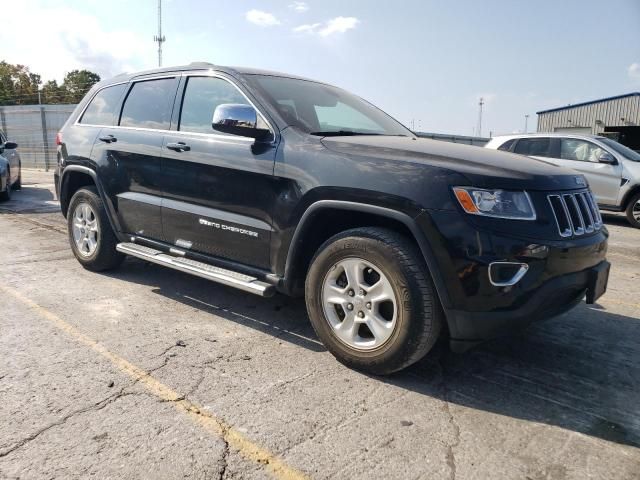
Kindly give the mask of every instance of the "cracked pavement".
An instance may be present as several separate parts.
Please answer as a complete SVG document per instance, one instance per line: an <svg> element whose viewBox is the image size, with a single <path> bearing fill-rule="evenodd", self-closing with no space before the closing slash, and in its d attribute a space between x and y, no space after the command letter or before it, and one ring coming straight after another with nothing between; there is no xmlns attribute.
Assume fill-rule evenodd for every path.
<svg viewBox="0 0 640 480"><path fill-rule="evenodd" d="M228 429L269 451L287 465L313 478L546 479L640 479L640 294L640 231L629 228L619 216L605 216L611 235L609 260L614 264L608 292L595 307L583 305L557 319L533 326L526 334L486 344L464 355L454 355L441 344L427 358L400 374L380 379L343 368L318 342L308 322L303 301L280 296L264 299L130 258L118 270L101 275L83 270L69 251L64 222L54 203L51 174L24 170L24 188L7 204L0 204L0 284L14 290L177 393L178 398L163 399L112 362L58 328L28 305L0 292L0 478L206 478L251 479L270 478L267 462L252 460ZM175 406L186 401L223 422L217 435Z"/></svg>

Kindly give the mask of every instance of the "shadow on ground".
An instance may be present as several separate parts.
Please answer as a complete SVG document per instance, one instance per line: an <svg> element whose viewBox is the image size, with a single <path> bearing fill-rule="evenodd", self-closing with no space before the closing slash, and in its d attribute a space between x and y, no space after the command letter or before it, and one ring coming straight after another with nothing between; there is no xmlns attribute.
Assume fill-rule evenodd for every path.
<svg viewBox="0 0 640 480"><path fill-rule="evenodd" d="M640 376L640 320L608 312L602 308L590 308L583 304L561 317L532 326L525 334L487 343L463 355L452 354L444 342L419 363L398 374L376 380L460 405L520 419L553 425L626 445L640 446L640 388L637 381ZM303 300L280 296L264 299L130 258L119 270L107 275L123 280L151 286L156 294L219 316L247 327L255 329L316 352L325 351L309 324Z"/></svg>

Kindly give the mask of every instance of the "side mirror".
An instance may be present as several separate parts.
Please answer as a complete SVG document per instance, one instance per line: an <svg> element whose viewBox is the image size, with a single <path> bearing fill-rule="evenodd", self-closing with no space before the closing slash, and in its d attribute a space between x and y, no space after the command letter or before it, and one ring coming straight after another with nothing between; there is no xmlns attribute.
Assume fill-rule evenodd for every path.
<svg viewBox="0 0 640 480"><path fill-rule="evenodd" d="M608 152L602 152L598 158L598 161L601 163L616 165L617 161L613 155Z"/></svg>
<svg viewBox="0 0 640 480"><path fill-rule="evenodd" d="M265 128L258 128L258 119L256 110L251 105L237 104L222 104L217 106L213 114L212 123L212 128L217 131L229 134L254 138L258 140L266 139L271 132Z"/></svg>
<svg viewBox="0 0 640 480"><path fill-rule="evenodd" d="M4 149L15 149L18 147L18 143L8 141L3 144L0 146Z"/></svg>

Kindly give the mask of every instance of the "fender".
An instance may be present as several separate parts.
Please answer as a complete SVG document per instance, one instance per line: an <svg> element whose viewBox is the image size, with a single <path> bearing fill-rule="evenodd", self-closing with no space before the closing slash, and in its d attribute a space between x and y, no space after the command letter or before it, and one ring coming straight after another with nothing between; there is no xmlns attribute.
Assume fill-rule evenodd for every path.
<svg viewBox="0 0 640 480"><path fill-rule="evenodd" d="M106 195L101 183L95 170L85 166L71 164L73 165L68 165L62 170L60 181L60 196L66 187L67 175L68 172L77 172L89 175L93 180L99 194L107 210L107 214L108 220L113 230L116 234L121 231L119 223L113 206Z"/></svg>
<svg viewBox="0 0 640 480"><path fill-rule="evenodd" d="M300 247L300 239L312 220L313 215L323 209L337 209L362 212L376 215L392 219L401 222L409 229L418 245L425 260L442 306L446 310L451 308L451 300L443 278L439 269L430 243L417 224L415 219L405 213L384 207L347 201L331 200L320 200L310 205L302 216L292 237L285 265L284 279L291 279L294 259Z"/></svg>

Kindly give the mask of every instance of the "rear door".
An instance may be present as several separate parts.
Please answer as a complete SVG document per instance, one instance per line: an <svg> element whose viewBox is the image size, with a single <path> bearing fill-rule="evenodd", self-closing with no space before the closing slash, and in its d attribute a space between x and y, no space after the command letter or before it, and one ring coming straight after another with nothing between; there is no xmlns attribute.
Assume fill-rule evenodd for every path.
<svg viewBox="0 0 640 480"><path fill-rule="evenodd" d="M161 158L163 135L169 130L172 109L178 82L178 75L165 77L144 78L130 82L116 125L102 128L95 143L92 156L104 171L102 178L109 178L109 183L103 186L113 201L122 232L157 240L162 240L161 207L162 194L161 181Z"/></svg>
<svg viewBox="0 0 640 480"><path fill-rule="evenodd" d="M162 213L164 233L167 241L179 247L261 268L268 268L272 226L271 212L278 197L273 172L276 150L274 142L257 144L253 138L218 133L212 129L212 117L216 106L226 103L253 105L243 91L230 78L220 74L205 74L201 72L184 75L177 97L174 118L176 124L164 138L163 151L163 183L164 195Z"/></svg>

